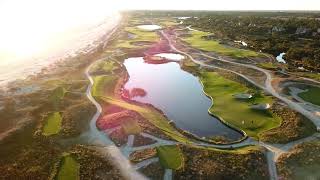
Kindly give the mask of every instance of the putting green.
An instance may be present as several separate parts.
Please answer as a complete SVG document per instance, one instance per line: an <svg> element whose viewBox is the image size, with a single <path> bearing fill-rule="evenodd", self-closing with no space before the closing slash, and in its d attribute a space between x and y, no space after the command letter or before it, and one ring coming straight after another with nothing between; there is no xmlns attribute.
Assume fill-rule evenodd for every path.
<svg viewBox="0 0 320 180"><path fill-rule="evenodd" d="M80 178L79 173L80 175L80 165L70 154L66 153L64 154L63 155L62 164L58 173L57 179L60 180L79 180Z"/></svg>
<svg viewBox="0 0 320 180"><path fill-rule="evenodd" d="M159 160L161 164L164 168L176 170L180 169L183 165L184 160L183 159L183 155L180 149L175 145L171 145L169 146L160 146L156 148L157 150L157 154L159 158Z"/></svg>
<svg viewBox="0 0 320 180"><path fill-rule="evenodd" d="M46 136L55 135L53 134L58 134L60 131L61 130L62 118L59 112L49 113L46 119L45 125L44 125L42 134Z"/></svg>
<svg viewBox="0 0 320 180"><path fill-rule="evenodd" d="M219 117L224 121L228 123L245 131L249 136L257 138L261 132L268 130L275 127L279 126L281 122L280 118L275 116L267 110L254 110L250 108L250 105L257 103L272 103L272 98L267 96L261 95L255 95L253 99L247 100L239 100L233 97L234 94L247 92L251 90L237 82L227 79L214 72L205 72L201 74L201 81L203 82L204 88L205 93L206 93L213 98L213 105L210 109L210 112Z"/></svg>

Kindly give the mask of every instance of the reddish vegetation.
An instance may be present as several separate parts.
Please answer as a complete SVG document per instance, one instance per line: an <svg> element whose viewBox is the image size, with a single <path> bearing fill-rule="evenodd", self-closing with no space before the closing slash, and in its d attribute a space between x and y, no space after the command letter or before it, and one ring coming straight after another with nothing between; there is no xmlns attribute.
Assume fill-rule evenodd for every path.
<svg viewBox="0 0 320 180"><path fill-rule="evenodd" d="M118 106L112 105L107 105L103 107L103 115L111 114L120 112L125 110L125 109Z"/></svg>
<svg viewBox="0 0 320 180"><path fill-rule="evenodd" d="M147 95L145 94L147 94L145 90L141 88L133 88L131 91L130 96L131 98L134 97L138 96L143 97Z"/></svg>
<svg viewBox="0 0 320 180"><path fill-rule="evenodd" d="M159 42L151 46L148 50L144 52L146 56L147 55L152 55L161 53L170 51L170 47L167 42L166 40L160 40Z"/></svg>
<svg viewBox="0 0 320 180"><path fill-rule="evenodd" d="M151 64L162 64L170 62L170 61L165 58L157 56L156 56L147 55L143 58L146 63Z"/></svg>
<svg viewBox="0 0 320 180"><path fill-rule="evenodd" d="M107 115L104 116L97 121L97 127L102 130L103 130L116 127L120 125L126 121L129 121L134 119L139 116L138 115L136 112L129 110L125 110L120 112Z"/></svg>
<svg viewBox="0 0 320 180"><path fill-rule="evenodd" d="M136 97L138 96L143 97L147 95L145 94L147 94L145 90L141 88L133 88L131 91L131 93L129 90L125 89L122 90L122 95L121 93L122 98L126 99L127 100L134 98L132 97Z"/></svg>

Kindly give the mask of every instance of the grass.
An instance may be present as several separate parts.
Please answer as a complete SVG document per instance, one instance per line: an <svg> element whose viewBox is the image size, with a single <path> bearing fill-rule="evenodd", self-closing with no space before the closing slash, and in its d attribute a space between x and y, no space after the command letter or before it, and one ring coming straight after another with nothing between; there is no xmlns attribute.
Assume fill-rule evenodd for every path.
<svg viewBox="0 0 320 180"><path fill-rule="evenodd" d="M302 98L304 100L313 104L320 106L320 88L316 87L313 87L309 89L305 92L299 93L298 96Z"/></svg>
<svg viewBox="0 0 320 180"><path fill-rule="evenodd" d="M312 79L319 81L320 81L320 73L316 73L304 72L296 72L292 73L298 76L301 76Z"/></svg>
<svg viewBox="0 0 320 180"><path fill-rule="evenodd" d="M64 98L65 94L67 91L64 87L60 86L56 88L55 88L52 93L49 97L49 99L53 104L56 108L59 105L60 101Z"/></svg>
<svg viewBox="0 0 320 180"><path fill-rule="evenodd" d="M58 173L57 179L60 180L78 180L81 178L79 177L80 171L80 165L70 154L66 153L63 154L62 164Z"/></svg>
<svg viewBox="0 0 320 180"><path fill-rule="evenodd" d="M177 170L181 168L183 165L183 161L184 161L182 152L181 151L176 145L171 145L169 146L160 146L156 148L158 157L161 164L164 168L169 169Z"/></svg>
<svg viewBox="0 0 320 180"><path fill-rule="evenodd" d="M213 98L213 105L210 109L210 112L219 117L228 123L245 131L250 137L258 138L259 134L260 133L280 125L281 119L278 117L276 117L268 111L264 111L254 110L250 108L250 105L257 103L272 103L272 98L262 95L255 95L251 100L245 101L238 100L233 97L234 94L247 92L251 90L239 83L230 80L225 78L214 72L205 72L201 74L201 80L204 86L204 90L207 94Z"/></svg>
<svg viewBox="0 0 320 180"><path fill-rule="evenodd" d="M189 143L190 143L190 141L169 124L167 119L158 111L152 108L147 107L143 107L125 102L126 101L119 100L109 97L102 97L101 99L106 102L126 109L135 111L137 112L147 120L155 126L163 131L163 133L180 142Z"/></svg>
<svg viewBox="0 0 320 180"><path fill-rule="evenodd" d="M113 73L113 71L117 70L119 68L115 62L110 60L105 60L107 61L102 61L94 66L93 68L92 66L91 72L93 72L102 71L106 73Z"/></svg>
<svg viewBox="0 0 320 180"><path fill-rule="evenodd" d="M113 95L116 81L117 80L117 76L107 75L103 75L99 76L95 76L94 79L94 84L92 88L92 96L97 97L102 96L106 96Z"/></svg>
<svg viewBox="0 0 320 180"><path fill-rule="evenodd" d="M46 122L43 128L43 135L48 136L56 134L58 134L60 131L61 130L62 118L59 112L54 112L49 114L46 119Z"/></svg>
<svg viewBox="0 0 320 180"><path fill-rule="evenodd" d="M265 63L259 63L258 66L262 68L271 70L275 70L279 67L277 65L271 62L267 62Z"/></svg>
<svg viewBox="0 0 320 180"><path fill-rule="evenodd" d="M117 47L120 48L135 48L140 47L133 44L131 43L138 42L146 42L144 41L151 42L157 42L159 39L159 37L156 32L152 31L147 31L140 29L136 27L126 27L125 30L126 32L131 33L135 35L136 35L136 37L132 39L119 40L117 44Z"/></svg>
<svg viewBox="0 0 320 180"><path fill-rule="evenodd" d="M178 25L180 24L175 21L169 20L170 19L166 19L161 21L160 20L160 25L165 27L176 26L174 25Z"/></svg>
<svg viewBox="0 0 320 180"><path fill-rule="evenodd" d="M254 51L239 49L222 45L219 41L215 40L205 40L202 36L207 36L211 34L206 32L200 31L191 31L191 37L187 37L183 38L184 41L188 43L193 47L206 51L210 51L229 56L236 58L256 57L260 55Z"/></svg>
<svg viewBox="0 0 320 180"><path fill-rule="evenodd" d="M133 135L138 134L142 131L141 128L136 120L128 120L130 121L126 121L121 125L126 134L128 135L132 134Z"/></svg>

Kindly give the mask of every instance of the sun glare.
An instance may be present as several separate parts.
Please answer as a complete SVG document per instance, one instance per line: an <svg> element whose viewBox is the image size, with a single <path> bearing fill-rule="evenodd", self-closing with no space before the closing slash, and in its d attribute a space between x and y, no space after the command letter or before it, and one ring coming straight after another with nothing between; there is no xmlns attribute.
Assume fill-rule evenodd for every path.
<svg viewBox="0 0 320 180"><path fill-rule="evenodd" d="M67 34L71 34L72 29L76 29L81 26L96 23L103 20L108 14L116 13L117 9L116 6L110 6L109 2L100 0L86 1L79 1L73 0L67 1L59 0L53 1L35 0L21 1L15 0L9 1L10 0L0 2L0 20L1 24L0 33L0 57L7 56L19 58L33 56L54 47L57 39L69 38L64 36Z"/></svg>

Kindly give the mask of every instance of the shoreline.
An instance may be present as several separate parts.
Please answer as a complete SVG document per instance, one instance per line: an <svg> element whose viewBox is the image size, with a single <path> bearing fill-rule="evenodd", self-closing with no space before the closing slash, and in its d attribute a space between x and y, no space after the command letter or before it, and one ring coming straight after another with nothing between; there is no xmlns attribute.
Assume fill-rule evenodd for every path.
<svg viewBox="0 0 320 180"><path fill-rule="evenodd" d="M246 133L242 130L234 127L213 114L208 110L209 115L213 116L214 117L224 125L232 130L236 131L237 132L241 135L240 138L234 141L220 142L216 142L212 140L208 139L204 139L190 132L177 127L177 126L173 121L169 119L165 113L160 109L149 103L144 103L134 100L126 98L122 96L122 91L125 90L124 86L127 82L128 81L130 77L126 69L123 76L118 80L118 81L114 91L117 98L119 98L129 103L131 103L140 106L145 106L149 108L151 108L157 111L161 114L168 120L168 124L169 124L182 135L186 137L186 138L190 138L194 140L211 144L218 145L230 145L239 143L245 141L248 137ZM212 104L212 99L202 90L204 94L204 95L210 98ZM219 136L214 136L217 137L221 137ZM224 137L227 138L228 140L228 137Z"/></svg>
<svg viewBox="0 0 320 180"><path fill-rule="evenodd" d="M105 23L107 30L100 34L96 38L89 40L76 49L72 49L65 47L57 52L51 52L54 53L42 57L32 58L27 58L24 60L28 63L21 64L16 67L7 67L13 69L11 71L7 71L0 75L0 89L5 90L10 89L10 87L19 82L24 81L31 81L42 75L45 75L59 68L59 65L70 59L76 58L80 56L94 53L100 46L105 47L108 41L108 35L112 32L114 28L118 26L122 19L122 15L120 13L116 15L115 21L108 22L108 18L97 24ZM90 33L94 30L87 30L83 32ZM77 40L81 40L81 36L79 36ZM92 27L96 27L98 25L92 25ZM0 68L6 68L5 66Z"/></svg>

